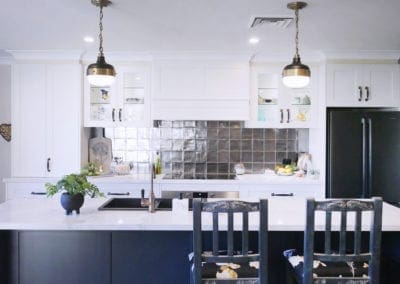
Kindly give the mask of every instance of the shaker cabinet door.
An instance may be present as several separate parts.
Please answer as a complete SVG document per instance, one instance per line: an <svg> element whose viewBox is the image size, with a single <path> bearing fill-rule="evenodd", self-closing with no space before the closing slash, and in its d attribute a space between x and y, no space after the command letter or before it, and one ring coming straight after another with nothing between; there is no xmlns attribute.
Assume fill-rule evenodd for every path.
<svg viewBox="0 0 400 284"><path fill-rule="evenodd" d="M12 116L13 136L11 141L12 145L12 175L15 177L38 176L46 176L46 140L47 134L46 91L46 66L43 64L18 64L13 67L13 73Z"/></svg>
<svg viewBox="0 0 400 284"><path fill-rule="evenodd" d="M47 151L47 155L51 160L50 162L48 175L57 177L74 172L80 171L80 153L81 149L80 145L81 117L81 70L79 65L53 65L48 67L48 104L50 107L47 112L48 114L47 143L48 147Z"/></svg>

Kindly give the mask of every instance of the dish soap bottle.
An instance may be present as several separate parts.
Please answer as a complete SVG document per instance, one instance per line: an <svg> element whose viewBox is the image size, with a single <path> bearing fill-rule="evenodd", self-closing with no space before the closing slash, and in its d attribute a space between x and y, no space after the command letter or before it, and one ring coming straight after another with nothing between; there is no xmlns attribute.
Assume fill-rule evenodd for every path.
<svg viewBox="0 0 400 284"><path fill-rule="evenodd" d="M155 174L157 175L161 174L162 170L161 160L159 152L157 151L156 155L155 164Z"/></svg>

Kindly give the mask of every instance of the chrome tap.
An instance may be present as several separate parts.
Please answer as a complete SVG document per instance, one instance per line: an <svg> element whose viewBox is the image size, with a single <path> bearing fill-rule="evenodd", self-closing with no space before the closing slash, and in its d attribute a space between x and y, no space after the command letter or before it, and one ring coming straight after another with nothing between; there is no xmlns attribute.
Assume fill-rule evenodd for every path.
<svg viewBox="0 0 400 284"><path fill-rule="evenodd" d="M141 206L143 207L148 206L149 211L150 213L154 213L155 211L155 200L154 187L155 167L153 163L151 163L150 166L151 166L150 171L150 190L149 197L146 199L145 197L144 199L145 191L143 188L141 191Z"/></svg>

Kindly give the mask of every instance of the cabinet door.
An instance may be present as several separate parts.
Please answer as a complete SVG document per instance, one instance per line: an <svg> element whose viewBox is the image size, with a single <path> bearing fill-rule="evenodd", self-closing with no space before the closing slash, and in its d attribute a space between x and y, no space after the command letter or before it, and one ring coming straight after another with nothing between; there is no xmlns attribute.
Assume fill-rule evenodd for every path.
<svg viewBox="0 0 400 284"><path fill-rule="evenodd" d="M117 119L118 111L116 106L118 101L116 98L116 82L112 86L104 87L99 87L90 85L85 75L83 76L84 92L84 127L112 127ZM117 81L119 76L118 72L116 76L116 81Z"/></svg>
<svg viewBox="0 0 400 284"><path fill-rule="evenodd" d="M192 240L192 231L132 231L130 232L112 232L112 283L190 283L190 268L191 264L188 260L189 253L193 251Z"/></svg>
<svg viewBox="0 0 400 284"><path fill-rule="evenodd" d="M69 283L80 284L95 283L99 284L104 283L111 283L111 233L105 232L61 231L47 231L42 232L38 231L25 231L19 233L19 283L37 283L48 284L52 283L65 284Z"/></svg>
<svg viewBox="0 0 400 284"><path fill-rule="evenodd" d="M392 107L399 106L400 89L399 84L400 78L399 65L394 65L379 64L375 65L368 65L368 68L365 68L364 87L364 102L369 105L374 106L383 106ZM368 91L369 92L368 99L367 97Z"/></svg>
<svg viewBox="0 0 400 284"><path fill-rule="evenodd" d="M358 89L363 87L363 72L357 65L351 64L332 64L327 67L327 106L357 106L362 105L363 95L363 90Z"/></svg>
<svg viewBox="0 0 400 284"><path fill-rule="evenodd" d="M136 126L150 126L150 111L149 78L149 68L145 67L127 67L118 67L119 76L117 82L117 101L115 119L117 124L129 127Z"/></svg>
<svg viewBox="0 0 400 284"><path fill-rule="evenodd" d="M46 131L48 124L46 108L46 66L43 64L15 64L13 67L13 73L12 86L13 90L12 101L12 121L13 129L12 150L12 176L17 177L23 177L46 176L46 141L47 133Z"/></svg>
<svg viewBox="0 0 400 284"><path fill-rule="evenodd" d="M65 64L61 65L48 65L47 70L47 106L47 118L47 157L50 158L49 169L48 175L57 177L79 171L80 167L80 153L81 149L80 145L81 117L81 83L82 79L79 65L69 65Z"/></svg>

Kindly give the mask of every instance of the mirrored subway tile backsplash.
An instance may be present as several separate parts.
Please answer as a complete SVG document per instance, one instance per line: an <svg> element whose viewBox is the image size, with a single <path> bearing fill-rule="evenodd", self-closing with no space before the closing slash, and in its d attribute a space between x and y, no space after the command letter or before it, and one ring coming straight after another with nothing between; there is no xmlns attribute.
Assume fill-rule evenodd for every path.
<svg viewBox="0 0 400 284"><path fill-rule="evenodd" d="M299 152L308 152L308 135L308 129L256 129L244 128L243 122L235 121L156 121L154 128L105 128L106 137L112 138L113 156L133 163L133 173L144 173L148 172L150 161L155 159L157 151L160 155L162 164L162 173L171 178L216 178L223 176L228 177L234 173L234 164L243 163L247 173L262 173L268 168L272 169L285 158L296 160Z"/></svg>

